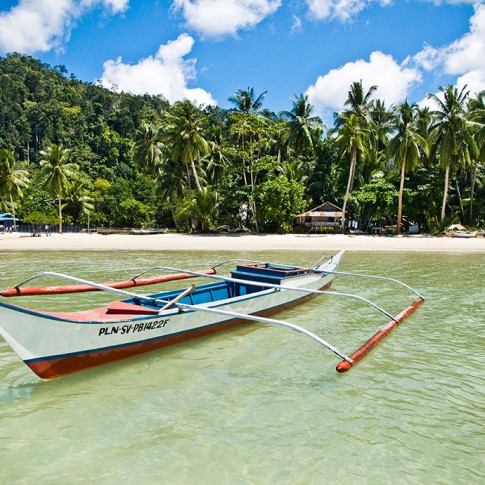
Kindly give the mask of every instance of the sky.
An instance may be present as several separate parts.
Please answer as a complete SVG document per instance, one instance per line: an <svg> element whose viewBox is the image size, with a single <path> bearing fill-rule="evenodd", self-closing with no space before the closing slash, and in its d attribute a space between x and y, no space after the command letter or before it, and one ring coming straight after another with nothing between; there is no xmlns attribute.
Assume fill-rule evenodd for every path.
<svg viewBox="0 0 485 485"><path fill-rule="evenodd" d="M438 86L456 85L460 88L467 85L472 95L485 89L485 0L143 0L0 0L0 56L13 51L29 54L52 66L63 65L80 80L91 82L101 81L106 88L138 94L161 94L171 102L186 98L203 105L216 104L224 108L233 107L227 99L240 89L254 88L257 95L267 91L262 107L277 112L291 109L294 97L304 92L327 124L331 122L333 112L343 109L351 82L362 80L365 89L377 84L375 96L386 101L387 106L406 100L426 105L427 93L438 93Z"/></svg>

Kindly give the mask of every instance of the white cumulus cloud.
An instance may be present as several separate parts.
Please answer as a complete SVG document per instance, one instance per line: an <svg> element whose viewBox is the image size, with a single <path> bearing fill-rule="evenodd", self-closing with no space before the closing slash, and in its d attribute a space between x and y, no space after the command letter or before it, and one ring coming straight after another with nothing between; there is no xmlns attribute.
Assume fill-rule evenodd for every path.
<svg viewBox="0 0 485 485"><path fill-rule="evenodd" d="M141 60L136 64L132 65L123 63L121 57L116 60L108 60L103 65L104 70L101 80L104 85L108 87L115 85L121 90L135 94L143 94L162 95L172 103L178 100L187 99L201 105L213 105L217 104L209 92L199 88L192 89L187 87L188 80L196 78L195 59L184 59L192 50L194 43L193 38L186 34L181 34L177 39L161 46L155 56L150 56Z"/></svg>
<svg viewBox="0 0 485 485"><path fill-rule="evenodd" d="M340 21L348 21L371 4L378 3L382 6L386 6L393 2L391 0L305 0L311 17L318 20L331 19L336 19Z"/></svg>
<svg viewBox="0 0 485 485"><path fill-rule="evenodd" d="M462 86L466 83L472 92L476 92L485 89L485 4L476 5L475 13L470 22L470 31L461 38L454 42L446 49L445 60L445 69L448 74L455 74L460 75L457 81L458 86Z"/></svg>
<svg viewBox="0 0 485 485"><path fill-rule="evenodd" d="M0 11L0 52L17 51L25 53L45 52L60 46L62 42L68 39L75 20L82 16L90 9L101 7L111 13L115 14L124 12L128 6L129 0L20 0L17 5L6 11Z"/></svg>
<svg viewBox="0 0 485 485"><path fill-rule="evenodd" d="M404 100L408 95L413 85L421 80L421 73L416 69L407 67L407 61L399 65L392 56L376 51L370 55L369 61L361 60L350 62L337 69L333 69L325 75L319 77L314 85L310 86L307 91L310 102L316 106L323 114L343 109L351 83L362 80L365 91L373 85L377 85L376 97L385 100L388 105Z"/></svg>
<svg viewBox="0 0 485 485"><path fill-rule="evenodd" d="M417 65L426 70L457 76L456 84L460 89L466 84L471 92L473 94L485 89L485 5L483 3L475 5L474 15L470 18L470 31L449 45L437 48L426 45L422 51L415 55L413 59ZM465 0L458 0L454 3L472 3Z"/></svg>
<svg viewBox="0 0 485 485"><path fill-rule="evenodd" d="M226 35L235 35L238 30L250 28L256 25L273 13L281 6L282 0L174 0L172 6L173 10L182 13L188 27L198 32L203 36L210 37L220 37Z"/></svg>

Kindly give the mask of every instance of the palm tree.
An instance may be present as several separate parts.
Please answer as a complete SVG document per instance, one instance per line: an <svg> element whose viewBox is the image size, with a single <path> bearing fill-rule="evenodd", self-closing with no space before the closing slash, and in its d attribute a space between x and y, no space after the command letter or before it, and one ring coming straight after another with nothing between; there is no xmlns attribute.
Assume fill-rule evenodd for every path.
<svg viewBox="0 0 485 485"><path fill-rule="evenodd" d="M133 148L133 158L142 171L157 178L160 174L161 164L167 147L162 143L161 128L158 128L152 124L144 122L140 129L136 130L135 137L135 142Z"/></svg>
<svg viewBox="0 0 485 485"><path fill-rule="evenodd" d="M231 103L235 105L237 111L244 113L256 113L261 109L264 98L268 91L265 91L256 97L254 89L255 88L249 87L245 90L240 89L236 92L234 96L229 97L228 99Z"/></svg>
<svg viewBox="0 0 485 485"><path fill-rule="evenodd" d="M219 203L217 193L211 191L206 187L199 191L186 197L179 211L176 216L179 219L186 219L195 220L202 231L206 231L212 229L218 209Z"/></svg>
<svg viewBox="0 0 485 485"><path fill-rule="evenodd" d="M369 133L355 114L350 114L346 123L341 126L336 142L341 146L342 153L350 156L350 166L346 190L343 203L341 227L343 232L345 229L346 211L348 199L353 189L354 182L358 156L359 154L363 157L367 156L368 152Z"/></svg>
<svg viewBox="0 0 485 485"><path fill-rule="evenodd" d="M236 138L238 147L234 159L241 164L243 184L248 190L248 204L253 217L256 232L259 232L259 226L257 212L255 195L258 175L264 171L262 167L265 163L267 152L273 140L270 136L271 132L271 121L255 113L243 113L238 111L231 114L231 123L230 134Z"/></svg>
<svg viewBox="0 0 485 485"><path fill-rule="evenodd" d="M416 104L409 104L407 100L405 102L397 106L395 113L395 127L396 133L389 143L387 151L391 160L395 166L401 168L401 175L398 202L398 211L396 233L400 234L402 218L402 205L405 177L406 171L413 170L418 166L422 153L428 154L428 149L426 140L417 133L416 126L418 108Z"/></svg>
<svg viewBox="0 0 485 485"><path fill-rule="evenodd" d="M474 133L479 152L479 156L475 158L472 171L471 183L470 206L470 213L469 211L470 222L473 222L473 207L477 170L479 161L485 164L485 89L476 95L476 98L471 99L469 103L469 118L474 124Z"/></svg>
<svg viewBox="0 0 485 485"><path fill-rule="evenodd" d="M57 197L58 201L59 219L59 232L62 233L62 208L61 199L67 195L71 186L71 182L75 175L78 169L78 165L74 163L69 162L71 151L63 147L63 145L51 144L47 150L39 152L42 157L40 164L44 171L46 178L44 185L45 189L52 194Z"/></svg>
<svg viewBox="0 0 485 485"><path fill-rule="evenodd" d="M448 195L450 171L454 171L461 167L470 166L473 156L478 156L478 149L470 129L470 123L467 119L465 109L466 103L469 93L466 85L460 90L448 84L447 88L439 87L444 99L434 94L429 94L428 98L432 99L438 105L438 109L432 112L435 121L430 130L437 132L433 148L433 154L439 154L441 165L445 170L445 179L441 215L441 224L444 220Z"/></svg>
<svg viewBox="0 0 485 485"><path fill-rule="evenodd" d="M308 180L308 176L305 172L305 167L302 161L297 159L283 163L277 168L277 172L285 176L288 181L294 181L302 184L306 184Z"/></svg>
<svg viewBox="0 0 485 485"><path fill-rule="evenodd" d="M288 136L288 142L293 145L297 152L302 153L313 148L313 138L314 130L324 127L322 121L319 116L312 116L315 108L308 100L308 95L301 94L296 96L292 103L293 105L291 111L284 111L280 114L288 120L289 133Z"/></svg>
<svg viewBox="0 0 485 485"><path fill-rule="evenodd" d="M372 85L365 95L362 80L360 82L352 82L345 105L349 107L347 111L349 111L357 116L356 117L369 119L372 106L372 96L377 89L377 85Z"/></svg>
<svg viewBox="0 0 485 485"><path fill-rule="evenodd" d="M235 107L231 116L231 123L230 133L237 138L238 148L238 153L235 158L241 162L244 185L249 188L248 204L255 224L256 232L259 232L259 228L255 198L256 176L255 164L260 159L262 150L267 140L268 127L271 123L270 119L260 115L263 101L267 91L262 93L257 96L253 88L248 88L245 90L238 90L234 96L227 98Z"/></svg>
<svg viewBox="0 0 485 485"><path fill-rule="evenodd" d="M177 202L183 198L186 187L185 183L186 179L183 174L183 168L179 163L175 163L172 159L168 158L163 164L160 178L157 180L156 189L156 195L167 202L172 214L172 218L177 230L179 229L176 214L176 210Z"/></svg>
<svg viewBox="0 0 485 485"><path fill-rule="evenodd" d="M349 108L341 112L335 114L335 128L331 131L338 132L337 141L342 148L342 151L350 156L350 166L347 186L344 198L342 213L341 230L345 231L346 208L349 196L353 188L357 162L359 153L364 157L369 155L372 151L372 146L373 122L371 116L372 104L371 97L378 87L373 85L364 95L362 81L351 84L347 99L345 103Z"/></svg>
<svg viewBox="0 0 485 485"><path fill-rule="evenodd" d="M387 108L384 101L379 99L377 99L372 101L372 107L370 111L370 116L372 120L372 133L375 144L375 160L374 167L370 167L373 171L382 169L385 162L385 152L389 141L389 137L393 129L393 111Z"/></svg>
<svg viewBox="0 0 485 485"><path fill-rule="evenodd" d="M27 188L30 184L29 172L23 168L23 164L17 161L12 150L2 149L0 151L0 198L6 196L9 198L13 219L14 230L16 230L16 223L14 197L19 198L23 197L23 189Z"/></svg>
<svg viewBox="0 0 485 485"><path fill-rule="evenodd" d="M72 182L66 197L67 204L74 215L77 222L81 222L81 218L84 214L89 215L94 208L93 199L90 195L83 181L79 180L75 180Z"/></svg>
<svg viewBox="0 0 485 485"><path fill-rule="evenodd" d="M197 108L188 100L176 102L173 106L172 111L166 116L167 126L168 141L171 148L171 158L176 163L180 162L184 165L188 166L190 165L198 191L202 189L194 160L204 157L210 153L210 147L203 135L207 119L201 111Z"/></svg>
<svg viewBox="0 0 485 485"><path fill-rule="evenodd" d="M206 161L206 172L210 183L216 183L222 176L229 163L227 156L223 129L221 124L214 124L209 127L207 131L207 137L210 150L210 154L205 161Z"/></svg>

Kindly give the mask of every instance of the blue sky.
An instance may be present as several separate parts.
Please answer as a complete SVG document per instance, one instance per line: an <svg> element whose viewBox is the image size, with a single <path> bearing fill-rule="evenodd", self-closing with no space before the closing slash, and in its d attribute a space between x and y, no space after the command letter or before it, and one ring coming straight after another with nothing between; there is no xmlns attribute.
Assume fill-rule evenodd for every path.
<svg viewBox="0 0 485 485"><path fill-rule="evenodd" d="M276 111L290 109L293 96L305 92L327 122L334 111L341 109L351 82L362 79L364 86L378 85L376 96L386 100L388 105L407 99L422 103L427 94L446 84L468 85L472 93L485 89L485 1L459 0L159 0L0 0L0 54L16 51L30 54L53 66L62 64L80 79L92 82L101 79L104 86L137 93L162 94L172 102L186 97L199 103L231 107L227 99L238 90L253 86L257 93L268 90L263 107Z"/></svg>

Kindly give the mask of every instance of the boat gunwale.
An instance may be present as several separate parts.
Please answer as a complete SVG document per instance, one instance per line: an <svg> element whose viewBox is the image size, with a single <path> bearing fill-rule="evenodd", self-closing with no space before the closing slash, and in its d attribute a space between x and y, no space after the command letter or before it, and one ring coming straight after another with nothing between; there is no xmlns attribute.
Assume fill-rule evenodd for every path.
<svg viewBox="0 0 485 485"><path fill-rule="evenodd" d="M104 318L85 320L73 318L76 314L107 310L108 306L74 312L57 312L45 311L27 308L0 301L0 306L5 308L39 318L43 318L54 321L76 324L99 325L120 323L132 321L148 320L158 319L162 317L175 315L181 312L180 308L172 308L165 310L153 315L128 315L124 318L119 318L115 315L111 318L108 313L100 314ZM258 298L268 295L277 291L291 291L286 289L264 288L260 288L258 291L228 298L196 304L196 306L215 308L226 305ZM320 274L310 271L306 273L282 278L282 280L297 278L314 277L323 278L326 274ZM155 299L162 299L163 295L170 294L170 295L179 293L183 290L169 290L157 294L149 295L139 295ZM203 291L221 285L221 282L200 285L198 288ZM259 287L258 282L248 280L248 285ZM133 297L122 300L115 300L128 303L137 298ZM183 312L188 313L196 312L196 309L184 309Z"/></svg>

